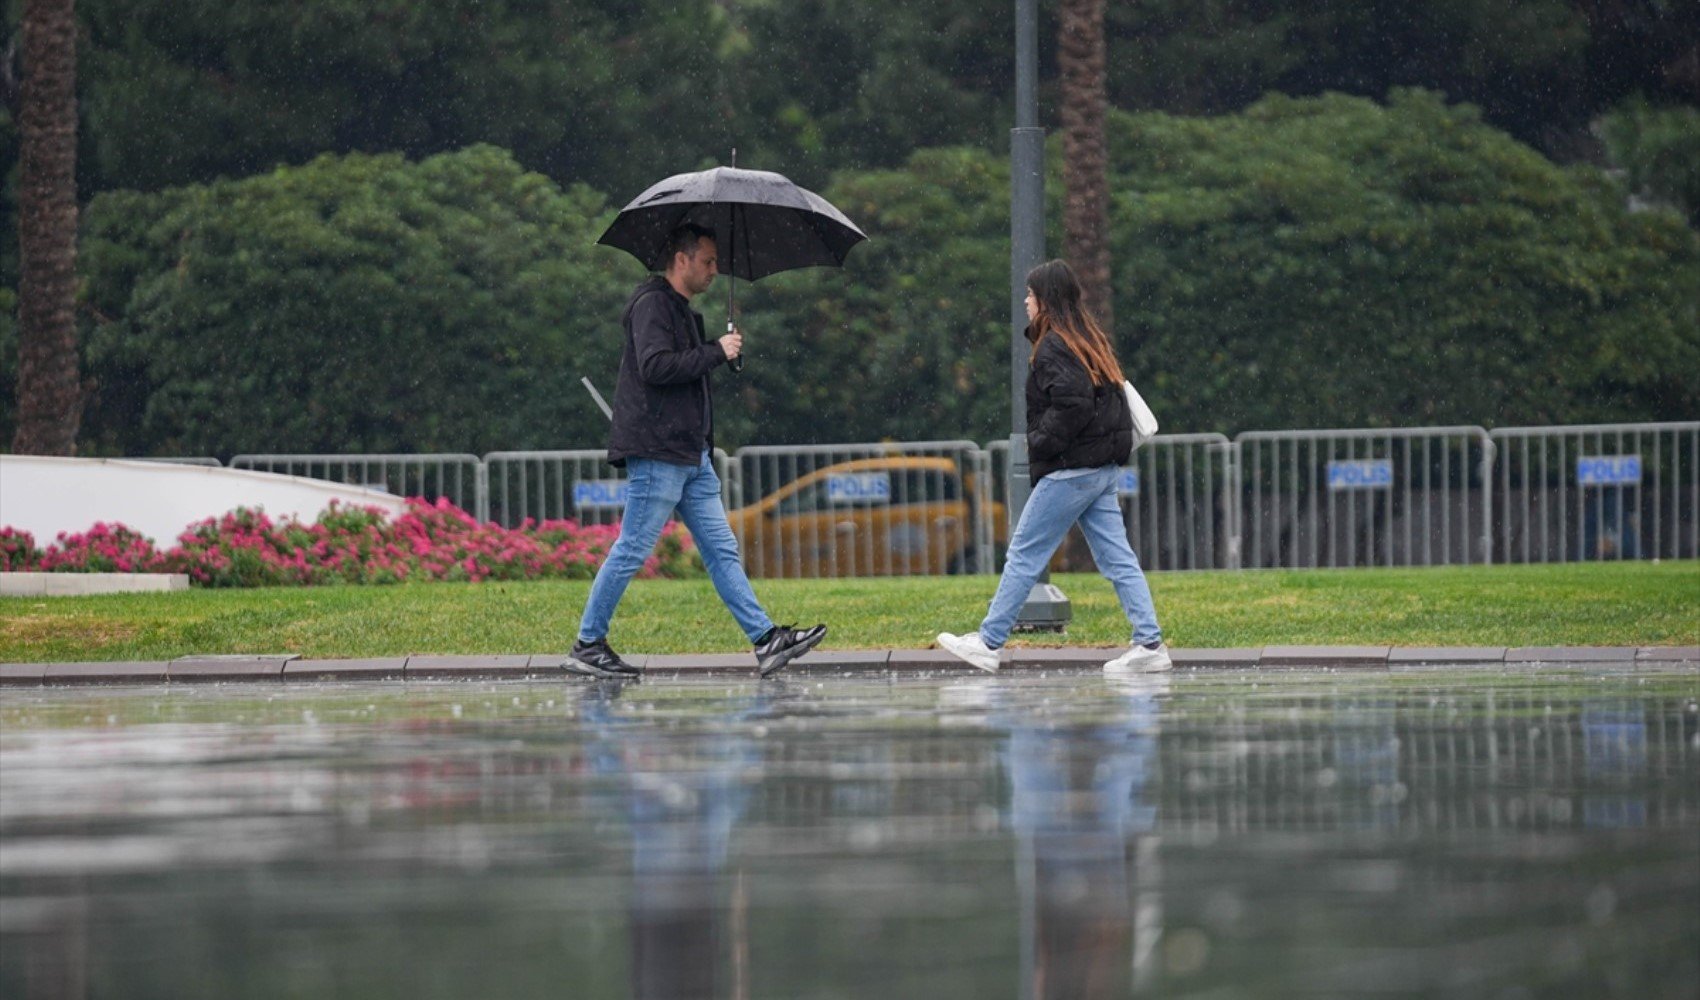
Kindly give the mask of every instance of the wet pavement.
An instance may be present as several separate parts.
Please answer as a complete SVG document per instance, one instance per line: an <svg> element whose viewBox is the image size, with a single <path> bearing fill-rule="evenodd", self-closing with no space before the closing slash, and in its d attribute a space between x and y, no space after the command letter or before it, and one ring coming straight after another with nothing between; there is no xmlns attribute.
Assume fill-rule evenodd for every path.
<svg viewBox="0 0 1700 1000"><path fill-rule="evenodd" d="M0 997L258 997L1050 997L1173 996L1694 997L1700 973L1700 675L1690 663L1631 660L1558 667L1201 670L1123 678L1057 665L992 676L946 670L781 677L688 676L631 684L569 680L7 687L0 707Z"/></svg>

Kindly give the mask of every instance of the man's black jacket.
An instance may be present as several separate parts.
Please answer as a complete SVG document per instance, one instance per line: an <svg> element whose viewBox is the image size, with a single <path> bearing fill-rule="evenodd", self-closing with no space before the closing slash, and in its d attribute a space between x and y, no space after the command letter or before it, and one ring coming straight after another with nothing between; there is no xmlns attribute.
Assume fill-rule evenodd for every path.
<svg viewBox="0 0 1700 1000"><path fill-rule="evenodd" d="M1046 336L1040 343L1030 365L1026 387L1027 438L1031 481L1035 483L1048 474L1063 469L1125 464L1132 451L1132 420L1121 385L1095 386L1084 365L1058 336Z"/></svg>
<svg viewBox="0 0 1700 1000"><path fill-rule="evenodd" d="M727 359L717 341L706 340L702 316L662 276L653 276L637 287L623 312L624 346L614 400L608 460L618 466L633 456L696 466L704 449L713 450L712 400L708 373Z"/></svg>

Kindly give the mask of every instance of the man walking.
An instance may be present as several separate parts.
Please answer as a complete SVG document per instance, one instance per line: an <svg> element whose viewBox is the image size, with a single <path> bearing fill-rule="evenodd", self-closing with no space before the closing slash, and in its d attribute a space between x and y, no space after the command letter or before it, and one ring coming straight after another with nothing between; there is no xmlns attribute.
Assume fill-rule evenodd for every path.
<svg viewBox="0 0 1700 1000"><path fill-rule="evenodd" d="M709 372L741 354L741 335L734 330L713 343L706 339L702 316L690 307L690 300L708 289L717 272L717 250L713 231L688 223L670 235L664 275L653 275L635 290L623 313L624 345L614 401L608 458L612 464L628 468L628 488L621 533L594 579L567 669L594 677L635 676L640 672L624 662L606 641L612 616L630 581L652 552L668 519L676 512L694 539L718 595L753 645L760 676L769 676L819 643L827 631L824 623L805 630L775 624L757 601L743 568L721 499L721 485L713 465L713 408Z"/></svg>

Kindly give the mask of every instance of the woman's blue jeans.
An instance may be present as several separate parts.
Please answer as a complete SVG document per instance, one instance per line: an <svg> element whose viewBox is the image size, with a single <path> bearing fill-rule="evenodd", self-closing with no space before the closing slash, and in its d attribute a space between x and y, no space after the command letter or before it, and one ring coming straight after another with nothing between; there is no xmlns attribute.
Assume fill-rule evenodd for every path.
<svg viewBox="0 0 1700 1000"><path fill-rule="evenodd" d="M582 642L606 638L613 614L631 580L653 552L666 523L676 511L692 537L718 595L752 643L761 638L774 624L758 601L740 561L736 538L729 527L721 496L721 484L706 450L695 467L642 458L628 458L628 490L620 535L596 575L579 627L578 637Z"/></svg>
<svg viewBox="0 0 1700 1000"><path fill-rule="evenodd" d="M1148 583L1127 538L1117 497L1118 466L1109 465L1089 470L1065 470L1065 475L1051 474L1040 479L1031 492L1010 541L1004 571L978 633L989 648L1003 646L1023 604L1072 524L1079 522L1099 571L1109 580L1132 627L1131 642L1142 645L1162 639Z"/></svg>

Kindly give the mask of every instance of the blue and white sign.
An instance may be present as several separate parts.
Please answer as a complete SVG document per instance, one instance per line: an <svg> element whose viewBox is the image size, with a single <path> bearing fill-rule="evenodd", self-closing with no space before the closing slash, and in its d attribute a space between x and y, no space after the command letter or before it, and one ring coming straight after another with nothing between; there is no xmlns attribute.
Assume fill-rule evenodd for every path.
<svg viewBox="0 0 1700 1000"><path fill-rule="evenodd" d="M1387 489L1393 485L1393 470L1391 460L1386 459L1372 460L1334 460L1327 464L1327 481L1329 490Z"/></svg>
<svg viewBox="0 0 1700 1000"><path fill-rule="evenodd" d="M828 502L836 504L853 503L888 503L891 498L891 487L889 474L880 472L831 475L827 481Z"/></svg>
<svg viewBox="0 0 1700 1000"><path fill-rule="evenodd" d="M1137 469L1122 469L1117 482L1117 491L1119 495L1128 496L1137 496L1140 491L1140 475Z"/></svg>
<svg viewBox="0 0 1700 1000"><path fill-rule="evenodd" d="M625 480L584 480L575 484L573 491L573 504L576 509L598 509L623 508L626 503L629 486Z"/></svg>
<svg viewBox="0 0 1700 1000"><path fill-rule="evenodd" d="M1599 485L1638 485L1643 477L1640 455L1579 457L1577 461L1577 483L1582 486Z"/></svg>

